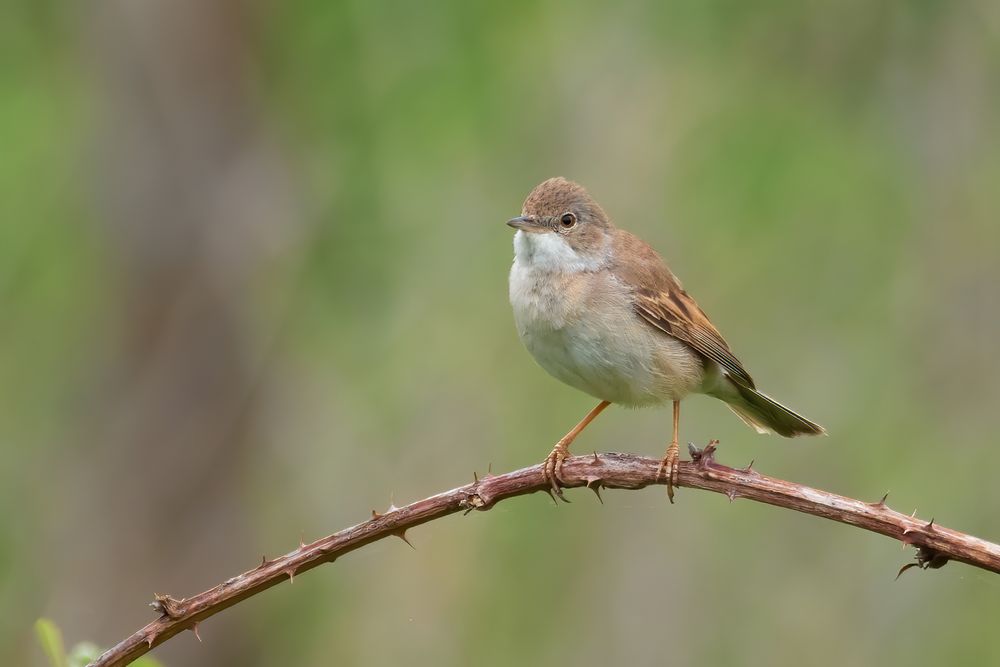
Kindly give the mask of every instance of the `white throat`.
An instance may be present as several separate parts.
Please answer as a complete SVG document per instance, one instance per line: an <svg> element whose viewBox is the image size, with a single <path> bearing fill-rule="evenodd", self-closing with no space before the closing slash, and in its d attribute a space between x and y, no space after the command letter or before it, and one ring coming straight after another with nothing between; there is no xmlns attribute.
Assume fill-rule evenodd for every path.
<svg viewBox="0 0 1000 667"><path fill-rule="evenodd" d="M558 232L529 233L519 229L514 236L515 263L523 267L546 271L577 272L595 271L605 263L604 253L595 257L587 257L575 251Z"/></svg>

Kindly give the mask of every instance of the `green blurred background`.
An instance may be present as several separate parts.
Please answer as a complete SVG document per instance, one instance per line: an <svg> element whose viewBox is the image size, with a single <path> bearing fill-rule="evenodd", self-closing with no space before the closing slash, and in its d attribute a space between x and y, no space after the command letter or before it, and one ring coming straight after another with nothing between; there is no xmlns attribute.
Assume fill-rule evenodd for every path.
<svg viewBox="0 0 1000 667"><path fill-rule="evenodd" d="M828 427L830 438L801 441L755 436L715 400L696 397L684 404L683 440L722 439L720 460L869 500L891 491L889 505L997 541L1000 501L1000 354L1000 10L995 2L750 2L544 3L130 0L83 3L17 0L0 9L0 651L4 664L42 664L30 625L43 614L58 622L68 640L112 644L152 619L153 592L187 596L367 515L471 480L473 470L508 470L537 462L594 401L541 372L517 341L506 299L512 233L504 224L537 181L559 174L584 183L617 221L661 250L765 390ZM201 643L182 635L154 652L167 665L844 664L998 664L1000 579L961 565L892 579L912 554L883 537L764 506L681 489L674 507L658 490L606 493L604 506L581 490L563 507L538 494L413 530L414 552L397 540L375 544L204 622ZM668 437L669 411L612 409L589 429L576 448L660 454Z"/></svg>

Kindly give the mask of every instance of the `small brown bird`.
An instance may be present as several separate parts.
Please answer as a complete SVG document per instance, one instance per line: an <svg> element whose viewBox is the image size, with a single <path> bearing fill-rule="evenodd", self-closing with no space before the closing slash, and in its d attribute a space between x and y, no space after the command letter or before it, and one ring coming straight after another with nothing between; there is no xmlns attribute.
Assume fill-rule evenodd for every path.
<svg viewBox="0 0 1000 667"><path fill-rule="evenodd" d="M509 293L519 337L538 363L552 376L602 401L557 443L545 462L544 475L560 497L561 468L575 437L612 402L633 407L673 402L673 432L659 472L666 472L668 495L672 503L677 471L680 401L691 393L704 393L724 401L746 424L760 433L777 433L786 437L823 434L825 429L758 391L752 379L717 330L652 247L630 233L615 227L599 204L579 185L558 176L540 183L525 199L521 215L506 222L517 230L514 239L515 256L509 279Z"/></svg>

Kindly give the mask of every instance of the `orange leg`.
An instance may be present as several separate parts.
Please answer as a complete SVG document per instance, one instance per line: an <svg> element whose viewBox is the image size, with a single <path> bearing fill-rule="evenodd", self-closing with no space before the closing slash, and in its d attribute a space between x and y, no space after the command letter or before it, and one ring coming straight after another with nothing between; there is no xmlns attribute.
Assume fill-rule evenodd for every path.
<svg viewBox="0 0 1000 667"><path fill-rule="evenodd" d="M660 474L666 472L667 480L667 492L670 502L674 503L674 486L677 480L679 453L679 445L678 441L680 410L680 401L673 401L673 422L672 439L658 470L657 479L659 479Z"/></svg>
<svg viewBox="0 0 1000 667"><path fill-rule="evenodd" d="M562 498L563 494L560 486L562 482L561 469L563 462L569 455L569 447L575 439L611 402L602 401L591 410L575 427L559 440L544 462L543 475L545 480L549 482L554 493Z"/></svg>

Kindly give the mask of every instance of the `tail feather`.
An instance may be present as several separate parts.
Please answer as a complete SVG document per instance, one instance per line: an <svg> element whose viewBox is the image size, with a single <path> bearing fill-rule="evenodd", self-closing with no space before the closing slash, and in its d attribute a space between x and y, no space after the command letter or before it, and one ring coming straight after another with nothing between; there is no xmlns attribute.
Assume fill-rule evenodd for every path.
<svg viewBox="0 0 1000 667"><path fill-rule="evenodd" d="M748 425L759 433L776 433L785 437L793 437L801 435L819 435L827 433L823 427L809 420L753 388L731 381L731 385L737 391L719 397L726 402L736 415Z"/></svg>

